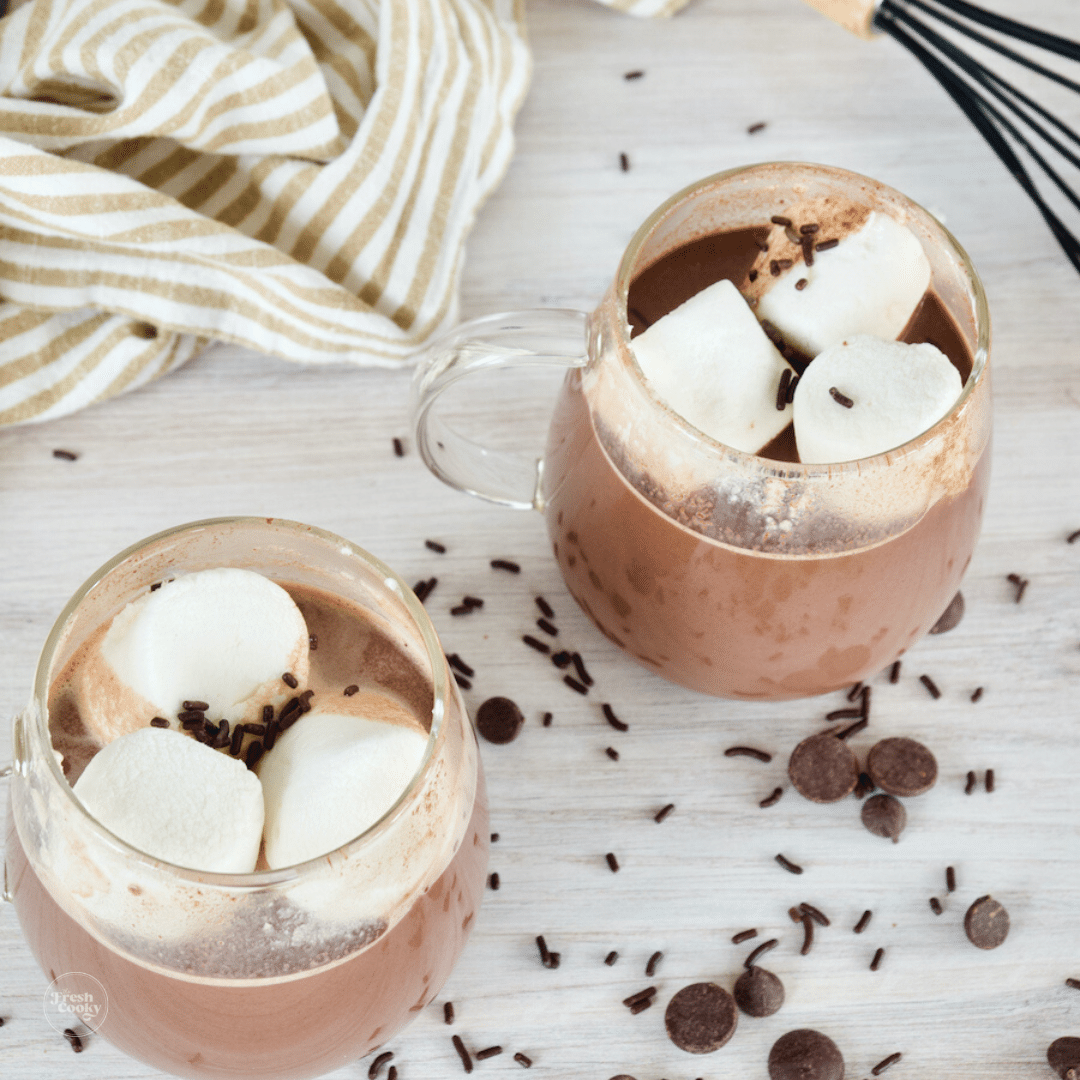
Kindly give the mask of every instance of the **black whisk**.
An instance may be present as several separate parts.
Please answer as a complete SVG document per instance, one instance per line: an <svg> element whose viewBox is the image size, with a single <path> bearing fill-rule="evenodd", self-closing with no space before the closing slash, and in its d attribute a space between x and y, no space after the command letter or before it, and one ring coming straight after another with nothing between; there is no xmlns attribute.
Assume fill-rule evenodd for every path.
<svg viewBox="0 0 1080 1080"><path fill-rule="evenodd" d="M938 28L943 26L1080 95L1080 84L1017 52L1001 39L1012 39L1075 61L1080 61L1079 43L987 11L964 0L814 0L806 1L862 36L870 36L871 28L886 33L908 49L951 96L1037 207L1071 263L1080 272L1080 242L1048 203L1019 154L1023 153L1074 208L1080 211L1080 198L1044 154L1048 146L1069 164L1080 168L1080 136L1046 108L969 54Z"/></svg>

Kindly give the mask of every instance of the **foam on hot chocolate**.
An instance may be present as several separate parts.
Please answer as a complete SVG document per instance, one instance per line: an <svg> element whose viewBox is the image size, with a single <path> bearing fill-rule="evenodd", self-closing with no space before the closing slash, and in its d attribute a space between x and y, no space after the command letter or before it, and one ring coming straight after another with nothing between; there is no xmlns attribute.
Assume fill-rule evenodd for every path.
<svg viewBox="0 0 1080 1080"><path fill-rule="evenodd" d="M216 568L179 576L138 597L115 616L95 655L88 655L82 667L79 712L86 727L104 744L122 734L145 726L154 715L172 719L182 710L185 699L206 702L208 717L236 723L259 720L266 704L278 709L294 692L281 678L288 672L301 684L307 681L309 644L305 620L286 591L262 575L242 569Z"/></svg>

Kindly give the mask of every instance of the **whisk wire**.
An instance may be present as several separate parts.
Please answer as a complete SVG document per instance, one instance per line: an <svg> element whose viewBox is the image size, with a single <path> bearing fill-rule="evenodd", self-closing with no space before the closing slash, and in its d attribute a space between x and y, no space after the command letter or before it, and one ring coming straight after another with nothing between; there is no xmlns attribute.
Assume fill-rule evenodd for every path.
<svg viewBox="0 0 1080 1080"><path fill-rule="evenodd" d="M969 28L957 26L955 21L920 0L882 0L875 17L875 25L909 50L941 85L970 120L1035 205L1074 268L1080 271L1080 242L1047 202L1008 139L1021 148L1072 205L1080 211L1080 198L1008 116L977 88L982 87L1069 162L1080 167L1080 159L1016 103L1020 101L1052 124L1068 138L1080 145L1077 134L1037 103L912 14L905 6L915 7L980 42L989 43L998 53L1014 58L1020 56ZM1023 25L985 12L961 0L935 0L939 4L961 13L979 12L981 24L1018 36L1013 28ZM1024 40L1034 43L1044 37L1070 46L1080 60L1080 45L1028 27ZM1060 77L1023 57L1017 60L1080 93L1080 86ZM942 55L930 52L923 40ZM1052 49L1063 55L1073 55L1058 48Z"/></svg>
<svg viewBox="0 0 1080 1080"><path fill-rule="evenodd" d="M1039 48L1059 54L1073 60L1080 60L1080 44L1049 32L985 10L963 0L936 0L940 5L981 25L1015 39L1024 41Z"/></svg>

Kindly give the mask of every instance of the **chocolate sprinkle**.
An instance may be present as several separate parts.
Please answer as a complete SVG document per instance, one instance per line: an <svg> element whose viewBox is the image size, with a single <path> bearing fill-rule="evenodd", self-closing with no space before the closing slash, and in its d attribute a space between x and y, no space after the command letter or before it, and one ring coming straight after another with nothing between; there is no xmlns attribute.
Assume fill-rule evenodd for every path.
<svg viewBox="0 0 1080 1080"><path fill-rule="evenodd" d="M1080 980L1073 978L1067 978L1065 981L1065 985L1071 988L1075 989L1080 990Z"/></svg>
<svg viewBox="0 0 1080 1080"><path fill-rule="evenodd" d="M210 708L209 703L197 700L184 700L181 705L185 711L198 711L205 712Z"/></svg>
<svg viewBox="0 0 1080 1080"><path fill-rule="evenodd" d="M555 614L553 609L543 596L537 596L535 599L535 603L545 617L550 618L554 618Z"/></svg>
<svg viewBox="0 0 1080 1080"><path fill-rule="evenodd" d="M1063 1037L1055 1040L1047 1050L1047 1059L1050 1066L1063 1080L1075 1080L1080 1074L1080 1038L1072 1037Z"/></svg>
<svg viewBox="0 0 1080 1080"><path fill-rule="evenodd" d="M899 659L892 664L890 669L889 680L891 684L896 684L899 680L901 670L902 662Z"/></svg>
<svg viewBox="0 0 1080 1080"><path fill-rule="evenodd" d="M160 717L153 717L150 722L150 726L160 728L166 728L170 727L170 723L167 719Z"/></svg>
<svg viewBox="0 0 1080 1080"><path fill-rule="evenodd" d="M884 956L885 950L879 947L876 951L870 964L870 971L878 971Z"/></svg>
<svg viewBox="0 0 1080 1080"><path fill-rule="evenodd" d="M452 1038L452 1042L461 1060L465 1072L470 1074L473 1070L473 1064L469 1053L460 1037L455 1034Z"/></svg>
<svg viewBox="0 0 1080 1080"><path fill-rule="evenodd" d="M840 242L838 238L834 238L818 242L815 245L815 251L818 252L829 250L836 247Z"/></svg>
<svg viewBox="0 0 1080 1080"><path fill-rule="evenodd" d="M875 784L866 772L860 772L858 782L853 794L860 800L875 789Z"/></svg>
<svg viewBox="0 0 1080 1080"><path fill-rule="evenodd" d="M559 652L551 655L551 660L554 665L561 670L571 665L572 661L570 651L563 650Z"/></svg>
<svg viewBox="0 0 1080 1080"><path fill-rule="evenodd" d="M965 794L970 795L973 791L977 782L976 774L973 770L969 770L966 776Z"/></svg>
<svg viewBox="0 0 1080 1080"><path fill-rule="evenodd" d="M602 708L603 714L608 723L616 730L624 732L629 730L629 726L620 720L616 715L611 707L609 703L603 703Z"/></svg>
<svg viewBox="0 0 1080 1080"><path fill-rule="evenodd" d="M657 823L662 823L670 814L675 808L675 804L669 803L660 809L654 816L654 821Z"/></svg>
<svg viewBox="0 0 1080 1080"><path fill-rule="evenodd" d="M399 458L404 456L405 452L403 443L401 439L395 436L392 441L394 453Z"/></svg>
<svg viewBox="0 0 1080 1080"><path fill-rule="evenodd" d="M586 668L582 657L577 651L571 654L571 659L580 680L585 686L590 687L594 685L594 681Z"/></svg>
<svg viewBox="0 0 1080 1080"><path fill-rule="evenodd" d="M941 904L937 897L931 897L929 900L929 905L934 914L940 916L944 912Z"/></svg>
<svg viewBox="0 0 1080 1080"><path fill-rule="evenodd" d="M487 741L500 745L512 742L519 734L524 723L524 716L515 702L505 697L493 697L483 702L479 707L476 714L476 725L479 732Z"/></svg>
<svg viewBox="0 0 1080 1080"><path fill-rule="evenodd" d="M993 793L995 786L995 776L993 768L986 770L984 781L985 783L985 789L987 793Z"/></svg>
<svg viewBox="0 0 1080 1080"><path fill-rule="evenodd" d="M298 681L294 675L290 672L285 672L281 677L282 680L289 688L294 689L298 687Z"/></svg>
<svg viewBox="0 0 1080 1080"><path fill-rule="evenodd" d="M391 1065L387 1075L387 1080L397 1080L398 1076L398 1070L395 1065Z"/></svg>
<svg viewBox="0 0 1080 1080"><path fill-rule="evenodd" d="M656 995L658 989L654 986L650 986L629 996L622 1001L623 1005L629 1008L642 1001L651 998Z"/></svg>
<svg viewBox="0 0 1080 1080"><path fill-rule="evenodd" d="M831 722L843 719L852 719L860 717L862 712L861 708L841 708L827 713L825 718L827 722Z"/></svg>
<svg viewBox="0 0 1080 1080"><path fill-rule="evenodd" d="M780 377L775 403L777 411L782 411L786 408L788 387L792 376L792 369L789 367L785 367Z"/></svg>
<svg viewBox="0 0 1080 1080"><path fill-rule="evenodd" d="M977 703L982 697L984 693L984 689L981 685L974 690L969 698L972 703Z"/></svg>
<svg viewBox="0 0 1080 1080"><path fill-rule="evenodd" d="M899 1052L895 1052L884 1059L871 1069L872 1076L878 1076L902 1059L902 1054Z"/></svg>
<svg viewBox="0 0 1080 1080"><path fill-rule="evenodd" d="M965 612L965 604L962 593L958 591L942 614L928 633L936 635L948 632L955 628L961 621Z"/></svg>
<svg viewBox="0 0 1080 1080"><path fill-rule="evenodd" d="M453 1025L455 1016L453 1003L450 1000L444 1003L443 1011L444 1015L444 1023L448 1025Z"/></svg>
<svg viewBox="0 0 1080 1080"><path fill-rule="evenodd" d="M550 653L550 646L530 635L524 635L521 640L531 648L545 655Z"/></svg>
<svg viewBox="0 0 1080 1080"><path fill-rule="evenodd" d="M934 756L924 745L912 739L904 737L896 737L879 741L871 748L867 760L867 770L876 785L889 794L904 797L917 796L929 790L936 782L938 769Z"/></svg>
<svg viewBox="0 0 1080 1080"><path fill-rule="evenodd" d="M740 944L748 940L755 938L758 934L758 930L756 928L752 928L740 932L734 935L731 940L733 944Z"/></svg>
<svg viewBox="0 0 1080 1080"><path fill-rule="evenodd" d="M760 808L768 808L774 805L779 801L783 794L783 787L776 787L769 795L758 803Z"/></svg>
<svg viewBox="0 0 1080 1080"><path fill-rule="evenodd" d="M484 600L480 598L469 595L465 595L463 598L463 603L470 608L483 608L484 604Z"/></svg>
<svg viewBox="0 0 1080 1080"><path fill-rule="evenodd" d="M827 732L809 737L801 742L792 753L788 765L788 774L794 786L805 798L818 803L829 803L838 801L852 792L858 780L859 770L855 755L845 742Z"/></svg>
<svg viewBox="0 0 1080 1080"><path fill-rule="evenodd" d="M643 77L645 73L643 70L634 70L625 73L623 77L627 81L631 81L639 79Z"/></svg>
<svg viewBox="0 0 1080 1080"><path fill-rule="evenodd" d="M483 1049L475 1054L476 1060L485 1060L492 1057L497 1056L503 1053L503 1048L500 1044Z"/></svg>
<svg viewBox="0 0 1080 1080"><path fill-rule="evenodd" d="M773 223L785 227L790 227L794 224L791 219L785 216L779 215L774 215L769 219Z"/></svg>
<svg viewBox="0 0 1080 1080"><path fill-rule="evenodd" d="M772 758L771 754L761 750L752 747L742 746L733 746L725 749L724 754L727 757L745 756L750 757L762 762L767 763L771 762Z"/></svg>
<svg viewBox="0 0 1080 1080"><path fill-rule="evenodd" d="M500 559L490 560L490 568L504 570L515 574L520 573L521 568L518 564L508 560Z"/></svg>
<svg viewBox="0 0 1080 1080"><path fill-rule="evenodd" d="M609 868L613 873L618 872L620 867L617 859L614 853L609 852L605 854L605 859Z"/></svg>
<svg viewBox="0 0 1080 1080"><path fill-rule="evenodd" d="M609 967L614 965L617 961L619 956L618 951L612 950L605 956L604 963Z"/></svg>
<svg viewBox="0 0 1080 1080"><path fill-rule="evenodd" d="M804 914L801 921L804 929L804 940L800 951L802 955L808 955L812 948L814 939L814 921L809 914Z"/></svg>
<svg viewBox="0 0 1080 1080"><path fill-rule="evenodd" d="M83 1038L72 1029L68 1028L63 1031L64 1038L68 1040L70 1046L73 1052L77 1053L81 1053L84 1048Z"/></svg>
<svg viewBox="0 0 1080 1080"><path fill-rule="evenodd" d="M1066 541L1067 543L1072 544L1078 539L1080 539L1080 530L1077 530L1067 536Z"/></svg>
<svg viewBox="0 0 1080 1080"><path fill-rule="evenodd" d="M60 448L52 450L52 455L54 458L68 461L74 461L78 459L78 454L72 451Z"/></svg>
<svg viewBox="0 0 1080 1080"><path fill-rule="evenodd" d="M807 287L808 283L808 279L804 278L800 278L795 284L795 288L797 291L801 291Z"/></svg>
<svg viewBox="0 0 1080 1080"><path fill-rule="evenodd" d="M820 925L824 927L830 926L831 922L826 915L813 905L802 901L799 906L799 910L814 919Z"/></svg>
<svg viewBox="0 0 1080 1080"><path fill-rule="evenodd" d="M843 1080L845 1070L843 1057L835 1043L825 1035L812 1029L796 1029L785 1034L776 1041L770 1051L768 1065L770 1080Z"/></svg>
<svg viewBox="0 0 1080 1080"><path fill-rule="evenodd" d="M744 968L749 969L753 967L757 959L763 954L775 948L778 944L778 939L772 937L755 948L747 957L744 962Z"/></svg>
<svg viewBox="0 0 1080 1080"><path fill-rule="evenodd" d="M489 888L493 891L498 891L500 887L500 880L498 872L493 872L489 875L488 882Z"/></svg>
<svg viewBox="0 0 1080 1080"><path fill-rule="evenodd" d="M262 742L255 741L249 744L246 752L245 763L248 770L253 769L263 755L264 749Z"/></svg>
<svg viewBox="0 0 1080 1080"><path fill-rule="evenodd" d="M605 748L605 753L611 760L615 761L619 760L619 752L610 746Z"/></svg>
<svg viewBox="0 0 1080 1080"><path fill-rule="evenodd" d="M476 671L469 665L461 659L457 652L447 656L447 660L450 665L466 677L473 677Z"/></svg>
<svg viewBox="0 0 1080 1080"><path fill-rule="evenodd" d="M375 1080L381 1070L383 1065L391 1061L394 1055L393 1052L387 1051L378 1055L372 1062L368 1071L368 1080Z"/></svg>
<svg viewBox="0 0 1080 1080"><path fill-rule="evenodd" d="M865 828L874 835L892 840L895 845L907 823L906 809L898 800L889 794L878 794L867 800L861 808L861 820Z"/></svg>
<svg viewBox="0 0 1080 1080"><path fill-rule="evenodd" d="M1029 584L1029 580L1014 573L1007 575L1007 580L1013 584L1016 588L1015 603L1020 603Z"/></svg>
<svg viewBox="0 0 1080 1080"><path fill-rule="evenodd" d="M655 973L657 967L660 961L663 957L663 952L658 950L651 955L647 962L645 969L646 976L651 978Z"/></svg>
<svg viewBox="0 0 1080 1080"><path fill-rule="evenodd" d="M754 123L747 127L747 134L754 135L764 130L767 125L765 121L760 121Z"/></svg>
<svg viewBox="0 0 1080 1080"><path fill-rule="evenodd" d="M669 1037L675 1045L686 1052L698 1054L714 1052L726 1044L735 1032L738 1021L738 1012L733 996L714 983L700 982L682 988L673 996L665 1012L665 1026Z"/></svg>
<svg viewBox="0 0 1080 1080"><path fill-rule="evenodd" d="M630 170L630 161L628 155L624 152L620 152L619 159L621 171L626 172Z"/></svg>
<svg viewBox="0 0 1080 1080"><path fill-rule="evenodd" d="M454 672L453 675L458 686L465 690L472 689L472 682L458 673Z"/></svg>
<svg viewBox="0 0 1080 1080"><path fill-rule="evenodd" d="M579 694L587 695L588 691L587 687L572 676L566 675L563 679L564 683Z"/></svg>
<svg viewBox="0 0 1080 1080"><path fill-rule="evenodd" d="M638 1002L629 1009L631 1015L636 1015L652 1006L653 1002L653 998L648 998Z"/></svg>
<svg viewBox="0 0 1080 1080"><path fill-rule="evenodd" d="M835 733L836 738L843 741L865 729L869 722L865 716L841 731Z"/></svg>
<svg viewBox="0 0 1080 1080"><path fill-rule="evenodd" d="M443 544L434 540L429 539L425 541L425 547L434 552L441 554L445 554L447 550Z"/></svg>
<svg viewBox="0 0 1080 1080"><path fill-rule="evenodd" d="M941 698L941 692L932 678L928 675L923 674L919 678L920 682L923 684L934 700Z"/></svg>
<svg viewBox="0 0 1080 1080"><path fill-rule="evenodd" d="M988 895L974 901L965 915L964 928L968 939L978 948L988 950L996 948L1004 942L1009 931L1010 923L1008 911L997 901Z"/></svg>
<svg viewBox="0 0 1080 1080"><path fill-rule="evenodd" d="M550 727L552 723L553 718L553 714L549 711L542 714L542 726L546 727Z"/></svg>
<svg viewBox="0 0 1080 1080"><path fill-rule="evenodd" d="M863 933L868 926L872 918L872 911L868 909L863 912L863 913L859 920L853 928L853 932L857 934Z"/></svg>
<svg viewBox="0 0 1080 1080"><path fill-rule="evenodd" d="M551 636L558 636L558 628L555 626L545 618L542 617L536 620L536 625L543 631Z"/></svg>
<svg viewBox="0 0 1080 1080"><path fill-rule="evenodd" d="M843 407L849 409L853 407L855 401L842 393L837 387L829 387L829 395L839 404Z"/></svg>
<svg viewBox="0 0 1080 1080"><path fill-rule="evenodd" d="M783 854L778 853L775 857L775 861L782 867L789 872L796 875L800 875L804 872L802 867L786 858Z"/></svg>
<svg viewBox="0 0 1080 1080"><path fill-rule="evenodd" d="M741 973L733 988L733 996L739 1008L746 1014L756 1018L769 1016L777 1012L784 1002L785 994L783 982L773 973L757 965Z"/></svg>
<svg viewBox="0 0 1080 1080"><path fill-rule="evenodd" d="M514 1053L514 1061L520 1064L524 1068L530 1068L533 1061L524 1054L520 1052Z"/></svg>

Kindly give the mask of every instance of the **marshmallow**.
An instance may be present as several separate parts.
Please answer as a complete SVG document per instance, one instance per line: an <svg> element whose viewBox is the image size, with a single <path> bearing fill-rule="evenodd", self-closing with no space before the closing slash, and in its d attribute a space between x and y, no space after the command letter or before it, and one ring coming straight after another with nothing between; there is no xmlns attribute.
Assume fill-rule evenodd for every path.
<svg viewBox="0 0 1080 1080"><path fill-rule="evenodd" d="M857 334L871 334L884 339L896 339L904 329L930 284L931 266L915 234L886 214L873 211L862 228L842 239L836 248L816 254L811 267L800 261L779 276L757 304L758 317L773 324L788 343L812 358L827 348ZM801 289L795 288L801 278L808 283Z"/></svg>
<svg viewBox="0 0 1080 1080"><path fill-rule="evenodd" d="M277 739L274 749L263 757L258 768L266 803L265 856L271 869L293 865L329 852L355 838L380 819L401 796L424 760L428 737L405 708L381 693L364 693L343 701L335 696L332 706L315 703L313 708Z"/></svg>
<svg viewBox="0 0 1080 1080"><path fill-rule="evenodd" d="M152 857L191 869L228 873L252 873L258 858L264 818L263 792L258 779L242 762L215 751L176 730L146 727L126 734L110 742L91 760L74 786L74 792L91 815L118 837Z"/></svg>
<svg viewBox="0 0 1080 1080"><path fill-rule="evenodd" d="M207 717L235 723L260 719L263 705L281 706L295 691L282 682L282 674L291 672L302 686L308 677L309 639L304 618L286 591L263 575L243 569L217 568L181 576L129 603L113 620L100 645L98 656L87 660L79 690L80 716L103 742L146 725L155 714L172 719L182 708L184 699L208 702Z"/></svg>
<svg viewBox="0 0 1080 1080"><path fill-rule="evenodd" d="M833 463L855 460L888 451L911 440L940 420L954 404L963 389L959 372L942 352L929 343L911 344L858 335L817 355L800 379L794 397L794 430L800 460L809 463ZM848 409L831 394L833 387L853 403Z"/></svg>
<svg viewBox="0 0 1080 1080"><path fill-rule="evenodd" d="M699 292L633 339L632 347L640 368L657 395L688 422L716 440L738 450L753 454L765 446L791 422L790 407L778 410L775 405L782 372L790 367L760 327L747 303L730 280L720 280Z"/></svg>

